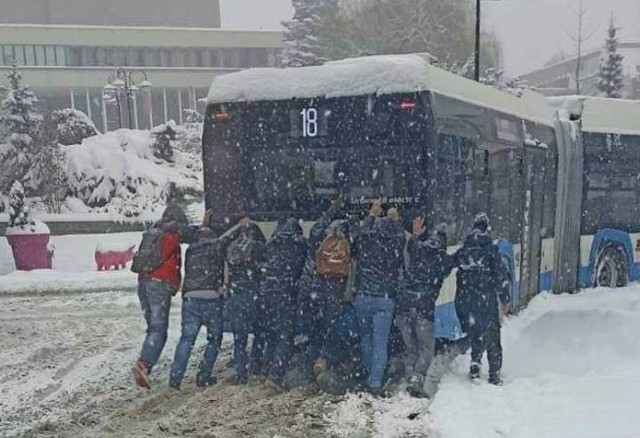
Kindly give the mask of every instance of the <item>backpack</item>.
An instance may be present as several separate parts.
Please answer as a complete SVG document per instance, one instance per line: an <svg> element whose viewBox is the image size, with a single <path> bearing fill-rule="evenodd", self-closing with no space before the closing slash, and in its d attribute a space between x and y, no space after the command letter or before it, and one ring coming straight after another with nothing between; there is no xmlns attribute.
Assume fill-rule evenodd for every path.
<svg viewBox="0 0 640 438"><path fill-rule="evenodd" d="M131 271L140 274L150 274L161 266L164 261L162 253L162 246L164 231L159 228L151 228L143 233L141 242L137 251L134 255L132 260Z"/></svg>
<svg viewBox="0 0 640 438"><path fill-rule="evenodd" d="M228 246L226 254L228 263L233 266L236 265L243 265L255 263L259 256L259 252L261 247L261 243L255 239L247 232L243 232L234 240Z"/></svg>
<svg viewBox="0 0 640 438"><path fill-rule="evenodd" d="M316 253L316 269L319 274L329 277L338 278L348 278L351 268L351 254L350 245L347 237L341 234L329 234L321 243Z"/></svg>

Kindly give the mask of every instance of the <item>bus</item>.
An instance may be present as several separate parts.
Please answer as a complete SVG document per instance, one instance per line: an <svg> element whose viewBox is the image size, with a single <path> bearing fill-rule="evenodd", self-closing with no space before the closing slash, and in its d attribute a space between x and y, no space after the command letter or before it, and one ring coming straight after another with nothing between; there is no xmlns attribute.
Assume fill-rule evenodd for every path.
<svg viewBox="0 0 640 438"><path fill-rule="evenodd" d="M589 101L584 101L580 115L569 101L555 102L556 108L541 94L527 91L519 97L477 83L435 67L429 55L414 54L361 57L332 62L316 67L277 69L252 69L216 77L210 89L203 133L205 206L231 221L237 216L248 215L269 231L280 216L293 215L309 225L336 199L341 199L347 214L361 215L375 198L398 207L404 219L423 214L430 225L446 223L451 252L458 247L477 212L486 212L491 218L492 232L511 274L513 306L522 307L538 292L555 289L558 283L570 291L567 269L581 278L597 271L604 282L613 268L620 270L620 256L617 249L596 256L593 267L585 269L578 262L580 230L575 237L573 252L570 238L555 239L558 231L570 236L581 222L582 204L576 205L576 181L565 176L578 171L574 157L582 147L581 123L587 128ZM436 337L455 340L463 335L454 309L455 283L452 275L445 283L436 307ZM597 260L607 258L607 268L598 268ZM561 118L554 116L560 111L568 116ZM562 268L563 277L554 276ZM594 236L591 245L599 243Z"/></svg>

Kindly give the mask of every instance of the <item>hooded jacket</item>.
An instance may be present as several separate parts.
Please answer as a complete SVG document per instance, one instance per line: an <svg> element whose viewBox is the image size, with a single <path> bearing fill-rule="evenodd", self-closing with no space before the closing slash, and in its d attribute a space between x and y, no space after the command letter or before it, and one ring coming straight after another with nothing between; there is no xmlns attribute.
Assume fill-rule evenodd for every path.
<svg viewBox="0 0 640 438"><path fill-rule="evenodd" d="M241 234L247 233L254 242L256 246L254 259L249 263L238 265L228 265L229 277L229 285L232 292L243 291L247 291L256 292L259 286L261 269L264 258L266 239L259 227L255 223L251 223L246 227L240 228L230 235L223 237L227 250L233 240L239 238Z"/></svg>
<svg viewBox="0 0 640 438"><path fill-rule="evenodd" d="M360 294L395 297L402 274L404 259L404 247L406 242L405 233L401 222L392 220L388 218L375 218L369 215L363 222L356 238L357 261L355 281L355 294Z"/></svg>
<svg viewBox="0 0 640 438"><path fill-rule="evenodd" d="M227 245L230 242L226 239L221 239L216 231L211 229L201 229L194 236L194 242L189 245L185 255L185 276L182 290L183 294L193 291L219 291L224 283L225 254Z"/></svg>
<svg viewBox="0 0 640 438"><path fill-rule="evenodd" d="M453 258L446 253L446 238L443 239L439 248L431 246L431 239L425 240L413 235L409 240L407 247L409 255L409 263L406 273L406 278L396 300L396 313L408 313L413 309L430 321L434 321L435 304L444 281L453 268Z"/></svg>
<svg viewBox="0 0 640 438"><path fill-rule="evenodd" d="M265 259L262 269L262 276L261 291L268 293L293 293L301 276L307 252L307 242L304 236L303 231L297 220L290 218L278 225L266 247Z"/></svg>
<svg viewBox="0 0 640 438"><path fill-rule="evenodd" d="M466 238L462 248L458 250L454 256L454 262L457 269L457 285L455 303L456 310L464 331L475 330L486 330L491 324L499 324L499 317L498 298L502 304L510 301L509 274L502 260L497 246L493 244L490 234L475 229Z"/></svg>

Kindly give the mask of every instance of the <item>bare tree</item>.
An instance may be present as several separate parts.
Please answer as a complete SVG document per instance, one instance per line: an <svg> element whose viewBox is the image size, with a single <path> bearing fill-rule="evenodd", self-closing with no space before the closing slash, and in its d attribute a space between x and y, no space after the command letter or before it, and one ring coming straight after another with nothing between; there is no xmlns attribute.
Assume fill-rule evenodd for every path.
<svg viewBox="0 0 640 438"><path fill-rule="evenodd" d="M593 37L597 29L597 27L585 32L584 25L585 18L590 10L590 4L585 5L585 0L577 0L577 7L574 2L568 3L568 6L573 14L576 18L576 25L574 29L568 30L565 29L565 32L575 46L577 62L576 63L575 75L576 85L576 94L580 94L580 78L582 70L582 60L583 48L586 42Z"/></svg>

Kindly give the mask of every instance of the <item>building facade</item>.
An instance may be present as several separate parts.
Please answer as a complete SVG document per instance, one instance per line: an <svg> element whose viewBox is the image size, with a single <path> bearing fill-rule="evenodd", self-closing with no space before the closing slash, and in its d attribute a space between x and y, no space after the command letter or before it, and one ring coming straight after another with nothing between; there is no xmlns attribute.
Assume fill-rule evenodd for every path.
<svg viewBox="0 0 640 438"><path fill-rule="evenodd" d="M282 34L276 31L235 31L206 28L67 25L48 25L0 24L0 84L14 61L30 87L37 93L45 110L73 107L88 114L100 130L106 131L129 126L144 129L172 119L179 123L183 121L184 109L198 109L198 100L206 96L209 87L216 75L251 67L274 67L279 65L279 54L282 47ZM127 96L126 89L121 89L110 98L105 95L105 85L116 82L116 70L121 67L130 74L134 88ZM140 86L145 79L151 85L150 89Z"/></svg>
<svg viewBox="0 0 640 438"><path fill-rule="evenodd" d="M523 75L522 78L526 80L528 84L537 88L542 92L552 95L559 95L576 94L579 85L580 95L598 95L599 69L602 50L596 50L584 54L579 59L576 57L564 60ZM622 42L619 46L619 53L624 56L623 66L624 68L625 86L622 91L624 97L640 99L640 90L638 86L638 79L640 75L640 42Z"/></svg>
<svg viewBox="0 0 640 438"><path fill-rule="evenodd" d="M0 23L9 24L55 24L129 26L163 26L220 28L220 13L219 0L190 0L178 3L174 0L2 0L2 12L0 16Z"/></svg>

